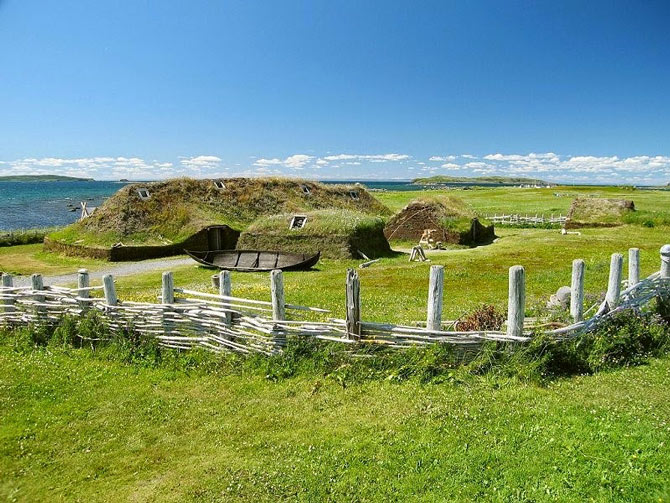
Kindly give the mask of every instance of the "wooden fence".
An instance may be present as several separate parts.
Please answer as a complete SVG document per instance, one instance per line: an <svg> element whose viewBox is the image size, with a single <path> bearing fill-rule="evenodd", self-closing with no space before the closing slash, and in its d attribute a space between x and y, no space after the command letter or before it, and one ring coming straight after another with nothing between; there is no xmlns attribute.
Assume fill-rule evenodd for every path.
<svg viewBox="0 0 670 503"><path fill-rule="evenodd" d="M348 344L376 344L399 348L438 343L475 347L488 340L526 342L539 330L557 339L573 337L592 329L609 316L624 309L639 309L656 297L670 294L670 244L661 247L661 269L641 281L639 269L639 248L629 249L628 278L623 281L623 255L612 254L606 297L603 302L585 311L583 306L585 267L584 260L575 260L572 265L570 313L573 323L546 331L530 325L525 318L525 272L523 266L513 266L509 270L507 323L504 330L458 331L455 322L442 322L444 274L443 266L431 266L425 327L363 321L361 317L361 287L358 272L353 269L347 271L345 284L346 292L345 319L332 318L326 309L289 304L285 300L282 271L272 271L270 275L270 301L246 299L232 296L231 273L222 270L219 275L219 292L215 294L175 287L172 272L163 272L160 303L122 301L117 298L113 276L103 276L102 286L90 286L88 272L80 269L77 288L44 287L41 275L33 275L30 287L14 287L12 275L3 274L0 289L0 324L55 323L65 315L79 316L89 310L97 310L113 332L131 330L157 339L162 346L179 349L188 349L198 346L214 351L273 354L281 351L288 337L309 337ZM311 313L311 317L323 317L323 321L299 320L300 313ZM593 316L584 319L592 310Z"/></svg>
<svg viewBox="0 0 670 503"><path fill-rule="evenodd" d="M543 214L528 215L530 214L508 214L510 215L503 214L502 215L495 214L491 215L487 215L484 217L494 224L515 226L513 225L543 225L547 224L554 225L564 225L568 217L561 214L557 215L553 214L546 216Z"/></svg>

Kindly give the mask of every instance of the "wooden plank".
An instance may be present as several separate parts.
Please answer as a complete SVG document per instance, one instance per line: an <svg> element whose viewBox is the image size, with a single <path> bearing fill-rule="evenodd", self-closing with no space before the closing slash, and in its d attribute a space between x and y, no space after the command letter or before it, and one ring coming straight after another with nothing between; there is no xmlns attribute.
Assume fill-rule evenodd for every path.
<svg viewBox="0 0 670 503"><path fill-rule="evenodd" d="M224 297L232 295L232 286L231 275L230 271L224 271L226 270L220 272L218 276L219 280L219 294ZM228 311L225 314L225 321L226 325L230 325L232 321L232 312Z"/></svg>
<svg viewBox="0 0 670 503"><path fill-rule="evenodd" d="M611 256L608 287L605 301L610 311L618 306L620 294L623 262L623 255L616 253Z"/></svg>
<svg viewBox="0 0 670 503"><path fill-rule="evenodd" d="M525 271L523 266L516 265L509 268L508 299L507 335L511 337L523 337L523 330L525 311Z"/></svg>
<svg viewBox="0 0 670 503"><path fill-rule="evenodd" d="M103 279L104 292L105 300L107 305L112 306L116 306L118 303L118 299L116 294L113 276L111 274L103 275L102 281Z"/></svg>
<svg viewBox="0 0 670 503"><path fill-rule="evenodd" d="M270 275L271 283L272 308L273 314L273 320L277 320L280 321L285 319L285 305L284 292L283 275L281 270L273 270Z"/></svg>
<svg viewBox="0 0 670 503"><path fill-rule="evenodd" d="M664 279L670 278L670 244L667 244L661 247L660 253L661 257L661 262L660 277Z"/></svg>
<svg viewBox="0 0 670 503"><path fill-rule="evenodd" d="M629 251L628 274L628 287L634 286L639 283L640 271L640 252L639 248L630 248Z"/></svg>
<svg viewBox="0 0 670 503"><path fill-rule="evenodd" d="M359 337L361 333L360 318L360 281L358 273L355 269L348 269L346 279L346 327L348 339L354 339Z"/></svg>
<svg viewBox="0 0 670 503"><path fill-rule="evenodd" d="M441 321L443 302L444 267L439 265L434 265L430 267L430 273L428 297L427 318L427 328L430 330L440 330L441 326Z"/></svg>
<svg viewBox="0 0 670 503"><path fill-rule="evenodd" d="M571 286L570 313L575 323L582 321L583 317L584 280L585 264L584 260L580 259L573 260Z"/></svg>

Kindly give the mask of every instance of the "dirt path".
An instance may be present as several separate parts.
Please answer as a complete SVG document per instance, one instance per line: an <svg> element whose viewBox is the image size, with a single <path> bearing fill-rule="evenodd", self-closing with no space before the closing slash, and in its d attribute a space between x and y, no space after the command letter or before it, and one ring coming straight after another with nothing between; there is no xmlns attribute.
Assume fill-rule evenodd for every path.
<svg viewBox="0 0 670 503"><path fill-rule="evenodd" d="M91 281L101 280L102 276L106 274L113 274L115 277L132 275L146 272L167 270L177 267L187 265L196 265L192 258L179 257L170 259L132 262L123 263L90 272L90 277ZM48 276L43 276L44 285L62 285L76 283L77 279L77 271L68 274ZM30 276L14 276L14 286L26 286L30 285Z"/></svg>

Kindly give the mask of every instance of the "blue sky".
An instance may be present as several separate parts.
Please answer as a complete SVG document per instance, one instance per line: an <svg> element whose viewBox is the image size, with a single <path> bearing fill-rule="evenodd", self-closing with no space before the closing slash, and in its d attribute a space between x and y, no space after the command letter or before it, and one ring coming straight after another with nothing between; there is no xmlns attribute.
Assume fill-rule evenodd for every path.
<svg viewBox="0 0 670 503"><path fill-rule="evenodd" d="M540 1L403 1L174 1L110 0L105 2L0 0L0 174L53 173L94 176L99 179L228 176L239 174L280 174L327 179L406 178L438 174L473 176L494 174L541 177L555 181L605 183L670 183L670 3L663 1L626 2Z"/></svg>

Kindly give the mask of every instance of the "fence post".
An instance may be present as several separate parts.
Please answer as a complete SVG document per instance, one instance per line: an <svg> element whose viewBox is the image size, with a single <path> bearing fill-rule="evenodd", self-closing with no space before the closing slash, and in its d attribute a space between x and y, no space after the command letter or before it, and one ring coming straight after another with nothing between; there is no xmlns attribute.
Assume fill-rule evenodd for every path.
<svg viewBox="0 0 670 503"><path fill-rule="evenodd" d="M170 271L166 271L162 273L162 305L169 305L174 304L174 282L173 273ZM169 314L170 310L169 308L163 308L163 330L166 335L170 335L173 330L173 323L171 322Z"/></svg>
<svg viewBox="0 0 670 503"><path fill-rule="evenodd" d="M347 338L350 339L360 336L361 332L360 321L360 281L358 273L355 269L347 269L346 284L346 320Z"/></svg>
<svg viewBox="0 0 670 503"><path fill-rule="evenodd" d="M667 245L662 246L660 250L661 260L660 278L670 278L670 244L665 244Z"/></svg>
<svg viewBox="0 0 670 503"><path fill-rule="evenodd" d="M42 276L39 274L31 274L31 280L32 290L39 291L44 289L43 280ZM42 306L36 306L34 312L37 319L47 310ZM45 301L45 297L42 295L35 295L34 300L38 303L42 303Z"/></svg>
<svg viewBox="0 0 670 503"><path fill-rule="evenodd" d="M232 288L231 275L230 271L222 270L219 274L219 295L226 297L230 297L232 293ZM225 324L229 326L232 322L232 312L228 310L225 314Z"/></svg>
<svg viewBox="0 0 670 503"><path fill-rule="evenodd" d="M118 299L116 294L113 276L111 274L103 275L103 287L105 300L106 304L110 306L114 306L118 304Z"/></svg>
<svg viewBox="0 0 670 503"><path fill-rule="evenodd" d="M90 296L90 291L87 289L90 285L90 280L88 271L85 269L80 269L78 272L78 279L77 283L79 289L77 294L80 299L88 299ZM82 310L86 310L88 307L88 302L80 300L79 304Z"/></svg>
<svg viewBox="0 0 670 503"><path fill-rule="evenodd" d="M508 299L507 335L516 337L523 336L523 328L525 312L525 271L523 266L516 265L509 268Z"/></svg>
<svg viewBox="0 0 670 503"><path fill-rule="evenodd" d="M174 304L174 284L173 273L170 271L165 271L162 275L162 304Z"/></svg>
<svg viewBox="0 0 670 503"><path fill-rule="evenodd" d="M434 265L430 267L430 275L428 296L427 319L427 329L433 331L437 331L441 330L441 319L443 304L444 267L440 265Z"/></svg>
<svg viewBox="0 0 670 503"><path fill-rule="evenodd" d="M285 320L285 301L284 292L283 275L281 270L272 270L270 275L271 279L271 288L272 304L273 320L278 321Z"/></svg>
<svg viewBox="0 0 670 503"><path fill-rule="evenodd" d="M623 255L616 253L611 256L608 286L606 297L606 301L609 311L617 307L619 303L623 260Z"/></svg>
<svg viewBox="0 0 670 503"><path fill-rule="evenodd" d="M3 273L1 279L3 287L9 288L13 288L13 278L11 274L7 273ZM3 307L4 312L12 312L13 310L12 304L13 306L14 301L12 297L9 297L3 300L4 308ZM8 292L9 294L14 293L12 292Z"/></svg>
<svg viewBox="0 0 670 503"><path fill-rule="evenodd" d="M630 248L629 251L628 274L628 286L629 288L638 284L640 276L640 252L639 248Z"/></svg>
<svg viewBox="0 0 670 503"><path fill-rule="evenodd" d="M572 270L571 292L570 305L570 313L575 323L583 320L584 279L585 263L583 259L577 259L573 261Z"/></svg>

